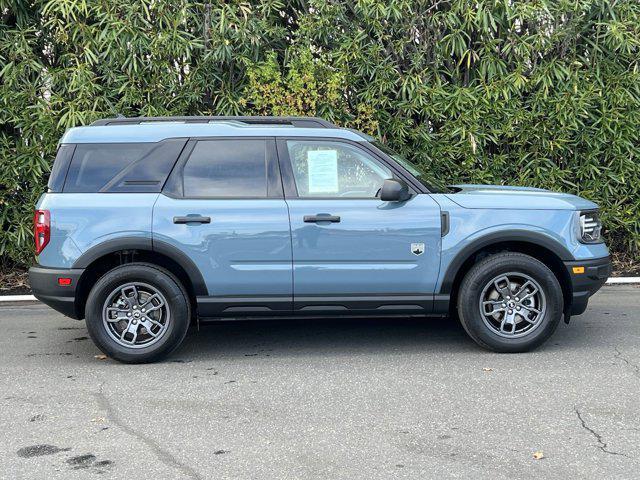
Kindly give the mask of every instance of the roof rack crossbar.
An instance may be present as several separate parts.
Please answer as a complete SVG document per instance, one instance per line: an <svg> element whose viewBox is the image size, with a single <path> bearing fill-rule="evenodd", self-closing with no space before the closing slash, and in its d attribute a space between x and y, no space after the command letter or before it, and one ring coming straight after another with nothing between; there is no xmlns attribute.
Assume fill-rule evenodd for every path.
<svg viewBox="0 0 640 480"><path fill-rule="evenodd" d="M334 124L321 118L315 117L285 117L263 116L172 116L174 117L125 117L101 119L93 122L90 126L130 125L154 122L171 122L194 123L209 123L219 121L234 121L256 125L290 125L295 127L310 128L339 128Z"/></svg>

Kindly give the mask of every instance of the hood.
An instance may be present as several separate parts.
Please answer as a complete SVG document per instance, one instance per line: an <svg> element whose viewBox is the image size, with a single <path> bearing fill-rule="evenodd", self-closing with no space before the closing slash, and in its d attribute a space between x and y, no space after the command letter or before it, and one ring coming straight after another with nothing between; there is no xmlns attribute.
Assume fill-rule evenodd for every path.
<svg viewBox="0 0 640 480"><path fill-rule="evenodd" d="M572 194L559 193L539 188L492 185L481 185L464 184L450 186L459 191L447 195L448 198L464 208L479 209L516 209L539 210L585 210L598 208L595 203Z"/></svg>

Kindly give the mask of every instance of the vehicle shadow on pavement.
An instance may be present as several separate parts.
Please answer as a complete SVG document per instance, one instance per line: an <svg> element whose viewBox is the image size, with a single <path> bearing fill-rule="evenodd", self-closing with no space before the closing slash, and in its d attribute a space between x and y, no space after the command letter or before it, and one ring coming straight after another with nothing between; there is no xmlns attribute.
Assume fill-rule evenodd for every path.
<svg viewBox="0 0 640 480"><path fill-rule="evenodd" d="M229 321L201 322L199 329L192 327L180 348L170 357L169 361L179 359L191 360L218 357L259 356L280 357L330 354L335 355L358 353L385 353L422 352L441 353L470 352L493 354L478 347L467 335L457 319L446 318L364 318L360 319L346 318L326 319ZM574 319L569 327L562 322L552 338L535 351L541 351L559 348L566 350L586 348L595 342L597 338L590 338L591 323Z"/></svg>
<svg viewBox="0 0 640 480"><path fill-rule="evenodd" d="M202 322L198 331L195 327L191 328L181 347L173 356L205 357L212 356L255 356L259 355L280 356L319 354L330 352L334 354L360 352L381 352L404 351L416 349L439 350L467 350L476 348L468 338L457 320L445 318L412 319L400 318L336 318L328 319L265 320Z"/></svg>
<svg viewBox="0 0 640 480"><path fill-rule="evenodd" d="M225 321L201 322L199 328L192 326L181 346L163 362L176 363L211 359L253 357L285 358L299 356L337 356L353 354L400 354L407 353L454 354L463 352L490 355L494 354L479 347L471 341L458 321L448 318L333 318L329 319L309 319ZM595 307L586 315L572 319L571 325L560 324L553 336L533 353L539 353L561 350L565 353L623 342L626 337L624 325L612 321L620 313L611 308ZM84 321L56 328L58 335L53 345L59 345L55 352L43 346L42 352L30 351L26 357L52 355L82 358L86 355L95 355L100 353L88 337Z"/></svg>

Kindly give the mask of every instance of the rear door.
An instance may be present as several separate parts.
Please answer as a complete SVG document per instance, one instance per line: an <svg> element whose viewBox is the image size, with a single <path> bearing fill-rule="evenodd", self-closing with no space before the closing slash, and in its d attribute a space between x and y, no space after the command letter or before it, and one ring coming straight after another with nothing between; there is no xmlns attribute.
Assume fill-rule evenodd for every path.
<svg viewBox="0 0 640 480"><path fill-rule="evenodd" d="M266 138L211 138L190 140L153 209L153 239L173 245L188 255L202 273L209 295L198 299L199 315L204 316L224 316L290 313L292 305L292 255L288 212L283 193L275 150L275 140Z"/></svg>
<svg viewBox="0 0 640 480"><path fill-rule="evenodd" d="M278 140L278 150L291 222L294 274L294 313L330 312L345 313L428 313L432 310L434 289L438 274L440 260L441 224L439 205L428 195L415 192L410 200L402 202L383 202L376 196L386 178L399 178L398 171L381 157L355 142L333 139L303 139L291 138Z"/></svg>

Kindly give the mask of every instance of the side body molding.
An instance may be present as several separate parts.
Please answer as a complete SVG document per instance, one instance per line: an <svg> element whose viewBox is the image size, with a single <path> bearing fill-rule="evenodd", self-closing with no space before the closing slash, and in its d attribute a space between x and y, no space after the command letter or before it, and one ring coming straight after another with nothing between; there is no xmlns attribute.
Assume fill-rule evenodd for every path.
<svg viewBox="0 0 640 480"><path fill-rule="evenodd" d="M208 295L208 291L200 270L191 259L177 248L165 242L149 238L137 237L122 237L120 238L112 239L92 247L82 254L74 263L72 268L77 269L83 269L87 267L96 260L105 255L123 250L144 250L157 252L170 258L183 268L187 274L193 286L195 295Z"/></svg>
<svg viewBox="0 0 640 480"><path fill-rule="evenodd" d="M475 240L460 250L449 264L444 275L440 289L437 293L444 294L450 294L452 289L453 283L460 268L469 257L481 249L492 244L515 241L531 244L529 245L543 247L557 255L563 261L572 261L574 258L570 251L562 244L550 237L539 232L524 230L506 230L504 231L492 232Z"/></svg>

